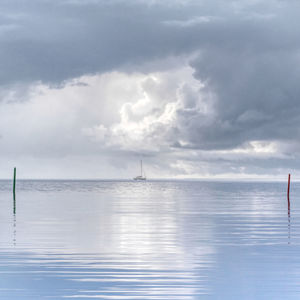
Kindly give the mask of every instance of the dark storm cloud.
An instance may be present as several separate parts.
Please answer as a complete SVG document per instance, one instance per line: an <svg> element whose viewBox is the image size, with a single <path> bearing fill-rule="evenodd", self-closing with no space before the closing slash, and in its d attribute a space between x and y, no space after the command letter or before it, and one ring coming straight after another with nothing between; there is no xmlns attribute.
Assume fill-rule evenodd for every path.
<svg viewBox="0 0 300 300"><path fill-rule="evenodd" d="M0 26L1 59L0 80L1 84L19 81L32 81L39 80L58 83L66 79L75 77L88 73L102 72L120 68L125 65L135 65L171 55L186 54L213 46L225 47L224 52L237 39L241 39L240 43L244 43L249 38L257 45L265 40L263 32L256 37L257 32L263 31L268 35L272 34L274 24L264 20L263 16L274 12L269 5L249 4L239 5L234 1L229 1L225 3L218 1L203 2L199 1L153 1L149 3L145 1L42 1L13 1L1 1L0 8L1 12L0 19L3 29L2 35ZM260 25L252 26L251 22L260 22ZM281 33L281 38L286 38ZM265 25L271 27L265 29Z"/></svg>
<svg viewBox="0 0 300 300"><path fill-rule="evenodd" d="M189 17L190 6L174 7L159 5L148 5L144 3L126 2L111 2L99 1L87 2L83 5L79 5L80 2L64 1L32 1L2 1L0 7L5 18L2 22L6 26L12 26L11 30L3 33L0 37L1 46L0 55L1 62L0 79L1 84L19 81L30 81L39 80L57 83L66 79L89 73L108 71L127 64L135 64L173 54L174 55L195 48L197 41L187 36L185 31L163 25L163 21L170 19L177 18L181 15Z"/></svg>
<svg viewBox="0 0 300 300"><path fill-rule="evenodd" d="M275 21L265 26L249 24L244 28L241 24L232 28L233 37L227 38L227 42L211 43L192 64L196 70L195 77L207 83L207 88L215 93L217 100L214 107L216 116L212 127L210 123L203 125L201 130L191 132L191 138L197 146L205 148L233 148L249 140L268 140L293 139L300 136L299 126L300 122L300 88L299 84L300 76L299 69L300 65L299 44L295 34L299 31L291 25L284 29ZM193 128L197 128L198 123L196 119ZM204 136L199 136L196 132L201 132Z"/></svg>

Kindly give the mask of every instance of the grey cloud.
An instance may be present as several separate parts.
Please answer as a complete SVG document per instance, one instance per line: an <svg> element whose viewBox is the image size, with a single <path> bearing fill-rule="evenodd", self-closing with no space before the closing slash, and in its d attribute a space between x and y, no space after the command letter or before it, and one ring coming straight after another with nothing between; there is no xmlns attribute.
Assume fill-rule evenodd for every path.
<svg viewBox="0 0 300 300"><path fill-rule="evenodd" d="M162 1L158 2L134 1L41 1L33 0L29 1L1 1L0 7L3 18L2 22L3 26L12 26L10 32L0 37L1 48L0 57L2 64L0 72L0 84L18 81L31 81L40 80L51 83L58 83L67 79L80 76L84 74L108 71L131 65L138 65L155 59L162 58L172 55L187 54L191 52L200 50L211 43L218 43L223 47L228 44L228 40L237 38L236 33L230 31L234 28L242 27L240 31L240 38L244 35L253 35L253 28L247 28L238 22L251 14L257 15L258 10L265 14L269 10L262 5L251 6L248 13L243 5L237 5L235 1L229 1L225 4L221 1L214 1L210 3L191 1ZM188 24L188 26L170 26L166 24ZM236 17L235 11L239 11ZM237 19L236 23L231 20Z"/></svg>
<svg viewBox="0 0 300 300"><path fill-rule="evenodd" d="M267 48L251 53L239 44L236 46L241 48L238 54L233 52L225 54L217 49L203 52L202 57L193 63L197 71L195 76L207 81L207 88L212 89L216 94L217 99L215 107L217 121L214 127L203 131L207 132L207 136L203 138L204 142L211 137L216 141L215 147L230 139L232 148L248 140L261 140L288 139L299 137L300 113L300 89L299 85L300 75L299 71L300 63L298 49L283 51L279 48L271 49Z"/></svg>
<svg viewBox="0 0 300 300"><path fill-rule="evenodd" d="M0 6L8 14L20 12L20 17L10 21L10 26L15 25L15 30L1 37L1 48L0 57L2 64L0 72L0 84L18 81L32 81L39 80L58 83L64 80L85 74L108 71L124 65L141 63L148 60L182 52L195 47L193 39L186 37L185 32L176 30L163 25L162 21L181 15L188 15L190 8L181 9L177 7L173 8L160 5L149 6L142 3L134 2L127 4L123 2L113 2L109 4L103 1L90 2L83 6L59 1L18 1L18 7L16 1L7 2L3 1Z"/></svg>

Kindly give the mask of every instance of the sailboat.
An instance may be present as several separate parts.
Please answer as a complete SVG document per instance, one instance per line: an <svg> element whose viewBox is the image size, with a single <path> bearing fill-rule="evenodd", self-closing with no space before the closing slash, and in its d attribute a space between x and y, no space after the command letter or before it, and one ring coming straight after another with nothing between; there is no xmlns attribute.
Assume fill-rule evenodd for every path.
<svg viewBox="0 0 300 300"><path fill-rule="evenodd" d="M143 167L142 160L140 161L141 165L141 175L139 175L133 178L135 180L146 180L146 178L147 177L143 176Z"/></svg>

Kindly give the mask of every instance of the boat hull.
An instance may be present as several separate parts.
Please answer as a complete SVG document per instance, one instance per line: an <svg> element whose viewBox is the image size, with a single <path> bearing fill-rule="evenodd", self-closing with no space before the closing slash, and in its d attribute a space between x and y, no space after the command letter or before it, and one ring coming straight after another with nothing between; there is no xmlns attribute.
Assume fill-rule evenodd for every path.
<svg viewBox="0 0 300 300"><path fill-rule="evenodd" d="M146 177L138 176L134 178L132 178L136 181L145 181L146 179Z"/></svg>

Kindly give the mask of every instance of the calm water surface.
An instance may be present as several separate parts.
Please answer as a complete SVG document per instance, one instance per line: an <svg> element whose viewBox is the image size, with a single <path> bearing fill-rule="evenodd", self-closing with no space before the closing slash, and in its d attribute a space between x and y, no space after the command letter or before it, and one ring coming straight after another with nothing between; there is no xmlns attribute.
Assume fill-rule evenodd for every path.
<svg viewBox="0 0 300 300"><path fill-rule="evenodd" d="M286 183L250 183L166 181L135 182L131 181L18 181L15 214L13 208L12 185L11 181L0 181L0 299L61 299L68 298L87 299L91 298L110 299L300 299L300 184L293 183L291 193L291 208L289 217L286 196Z"/></svg>

